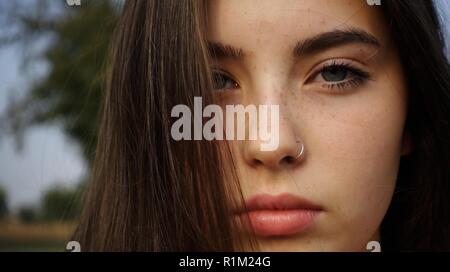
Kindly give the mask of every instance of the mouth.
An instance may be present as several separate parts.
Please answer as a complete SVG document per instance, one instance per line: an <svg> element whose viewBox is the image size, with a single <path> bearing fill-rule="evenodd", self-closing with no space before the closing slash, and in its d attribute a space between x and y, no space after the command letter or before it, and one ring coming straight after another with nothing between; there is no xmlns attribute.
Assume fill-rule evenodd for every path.
<svg viewBox="0 0 450 272"><path fill-rule="evenodd" d="M278 236L289 236L301 233L313 225L316 217L324 210L319 206L306 200L290 194L283 194L275 196L267 194L261 194L252 197L245 202L246 209L237 213L245 223L248 219L250 224L244 224L248 227L252 229L257 236L267 237Z"/></svg>

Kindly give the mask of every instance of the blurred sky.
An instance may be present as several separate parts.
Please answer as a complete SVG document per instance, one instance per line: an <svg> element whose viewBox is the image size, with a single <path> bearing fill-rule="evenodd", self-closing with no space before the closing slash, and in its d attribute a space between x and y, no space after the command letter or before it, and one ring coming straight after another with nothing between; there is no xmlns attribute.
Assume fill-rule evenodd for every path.
<svg viewBox="0 0 450 272"><path fill-rule="evenodd" d="M26 135L23 150L18 153L15 147L14 139L10 137L0 138L0 184L7 190L10 208L17 208L22 205L38 205L42 192L57 184L67 186L75 186L85 173L85 166L82 160L77 146L66 137L58 125L31 128ZM20 68L21 62L21 53L16 45L0 49L0 115L4 111L8 103L9 97L13 96L20 97L30 82L29 75L23 75ZM448 33L447 40L450 40L450 0L436 0ZM31 70L35 72L33 78L46 71L45 63L39 63Z"/></svg>

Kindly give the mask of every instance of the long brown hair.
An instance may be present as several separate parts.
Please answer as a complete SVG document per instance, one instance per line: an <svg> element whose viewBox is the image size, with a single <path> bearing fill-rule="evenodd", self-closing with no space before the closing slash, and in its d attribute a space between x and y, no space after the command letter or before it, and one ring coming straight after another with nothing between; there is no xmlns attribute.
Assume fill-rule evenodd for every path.
<svg viewBox="0 0 450 272"><path fill-rule="evenodd" d="M204 103L212 103L211 84L205 38L206 1L187 1L171 0L157 1L138 0L126 2L115 36L108 66L110 68L103 105L98 145L84 211L74 237L85 251L124 251L231 251L236 249L239 240L229 214L234 198L229 197L236 189L231 181L225 182L226 177L235 176L232 165L224 160L231 159L227 148L219 142L197 141L175 142L170 136L171 119L170 112L174 105L183 104L193 108L193 96L202 96ZM237 180L232 177L227 180Z"/></svg>
<svg viewBox="0 0 450 272"><path fill-rule="evenodd" d="M417 250L450 251L450 68L448 59L445 53L444 34L439 21L433 1L427 0L407 1L393 0L383 2L381 6L392 34L392 40L399 49L399 53L407 80L409 95L409 109L406 129L412 135L415 147L413 153L401 159L398 179L395 193L390 207L381 227L382 246L384 250L407 251Z"/></svg>
<svg viewBox="0 0 450 272"><path fill-rule="evenodd" d="M125 3L111 52L110 72L102 109L102 119L98 146L84 211L74 238L81 243L82 250L169 251L233 251L253 242L251 237L242 238L236 230L229 214L231 208L241 203L242 197L231 198L239 188L230 153L226 145L220 142L196 141L175 142L170 136L171 119L170 110L175 104L184 104L193 107L193 96L201 96L206 104L213 102L209 91L212 86L205 38L206 26L207 0L133 0ZM396 193L381 228L383 250L450 250L450 244L450 69L444 53L443 35L432 2L428 0L406 1L383 1L381 8L392 31L393 41L398 48L409 87L409 108L407 128L414 138L415 148L412 154L402 159Z"/></svg>

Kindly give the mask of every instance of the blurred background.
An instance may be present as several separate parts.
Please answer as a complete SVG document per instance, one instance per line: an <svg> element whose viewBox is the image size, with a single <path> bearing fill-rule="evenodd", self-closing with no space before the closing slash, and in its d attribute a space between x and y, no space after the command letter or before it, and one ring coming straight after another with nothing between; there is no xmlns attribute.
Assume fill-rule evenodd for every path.
<svg viewBox="0 0 450 272"><path fill-rule="evenodd" d="M94 155L98 123L98 113L102 94L105 62L109 42L124 0L0 0L0 251L64 251L81 210L82 193L90 174L91 165ZM446 29L447 41L450 36L450 0L435 0Z"/></svg>
<svg viewBox="0 0 450 272"><path fill-rule="evenodd" d="M22 0L18 1L0 0L0 251L63 251L72 232L81 209L82 192L89 176L95 148L99 106L102 93L104 63L110 38L123 1L93 0L83 0L79 1L69 0Z"/></svg>

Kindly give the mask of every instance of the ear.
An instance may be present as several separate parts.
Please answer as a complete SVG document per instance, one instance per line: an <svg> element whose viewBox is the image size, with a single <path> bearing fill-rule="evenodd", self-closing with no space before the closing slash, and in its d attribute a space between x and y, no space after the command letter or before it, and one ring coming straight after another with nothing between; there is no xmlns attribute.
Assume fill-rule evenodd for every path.
<svg viewBox="0 0 450 272"><path fill-rule="evenodd" d="M401 155L404 156L411 154L414 149L414 143L412 135L406 129L403 135L402 144Z"/></svg>

